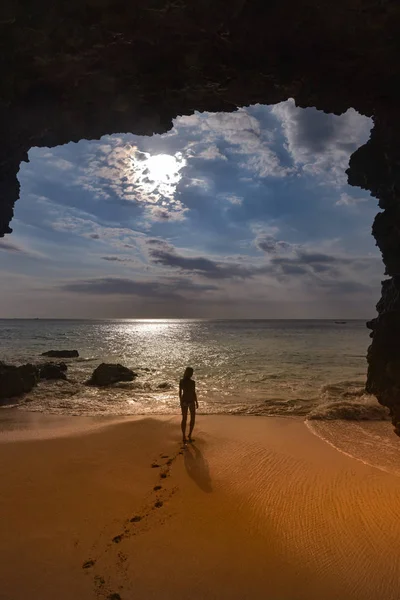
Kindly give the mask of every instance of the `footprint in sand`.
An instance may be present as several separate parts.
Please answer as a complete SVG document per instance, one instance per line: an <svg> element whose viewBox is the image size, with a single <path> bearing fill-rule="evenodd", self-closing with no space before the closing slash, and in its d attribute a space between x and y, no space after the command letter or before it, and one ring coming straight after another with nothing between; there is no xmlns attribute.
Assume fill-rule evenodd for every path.
<svg viewBox="0 0 400 600"><path fill-rule="evenodd" d="M151 468L156 468L165 467L160 473L160 479L166 479L170 473L170 468L174 461L178 456L183 454L183 450L180 450L170 458L167 454L160 455L162 459L167 461L161 466L156 460L151 464ZM107 600L123 600L118 592L109 593L106 597L107 592L104 588L105 584L105 579L99 575L95 575L94 579L95 589ZM113 544L118 544L125 538L136 534L133 529L125 529L123 533L112 538ZM128 560L128 556L122 552L118 552L115 566L122 565ZM150 514L146 514L144 515L135 515L126 522L133 523L138 523ZM92 567L97 563L91 559L82 564L82 569L88 569ZM158 509L163 507L164 501L158 500L153 504L153 509ZM164 489L162 485L155 485L152 491L157 492ZM175 487L170 493L169 497L177 491Z"/></svg>
<svg viewBox="0 0 400 600"><path fill-rule="evenodd" d="M115 536L112 540L112 542L116 543L120 543L123 538L123 534L122 534Z"/></svg>
<svg viewBox="0 0 400 600"><path fill-rule="evenodd" d="M94 582L96 590L103 590L105 585L105 579L102 577L98 575L95 575L94 580Z"/></svg>
<svg viewBox="0 0 400 600"><path fill-rule="evenodd" d="M142 516L137 516L139 515L132 517L130 520L131 524L132 523L138 522L142 520Z"/></svg>

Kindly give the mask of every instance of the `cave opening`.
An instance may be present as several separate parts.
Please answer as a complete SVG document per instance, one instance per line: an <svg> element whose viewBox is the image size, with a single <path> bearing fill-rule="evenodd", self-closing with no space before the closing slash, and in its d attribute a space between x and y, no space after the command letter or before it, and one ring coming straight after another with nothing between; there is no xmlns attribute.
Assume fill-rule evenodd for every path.
<svg viewBox="0 0 400 600"><path fill-rule="evenodd" d="M29 162L22 163L18 176L22 188L13 223L14 235L0 242L0 246L7 253L8 269L14 279L6 293L14 316L29 294L29 316L77 317L102 318L205 318L350 319L370 319L382 273L381 261L370 234L370 224L376 212L375 200L366 193L349 187L345 173L351 155L370 140L371 120L350 109L338 116L309 108L301 108L291 99L275 105L254 105L226 113L200 113L176 118L169 133L148 136L114 133L93 141L83 140L54 148L36 147L29 151ZM350 366L348 379L352 379L360 358L354 345L355 364ZM355 381L349 395L360 393Z"/></svg>
<svg viewBox="0 0 400 600"><path fill-rule="evenodd" d="M273 106L254 105L226 113L200 113L176 118L169 133L150 136L116 134L51 148L32 148L28 163L22 163L18 176L22 189L13 224L14 234L0 243L7 254L10 272L27 276L40 272L40 280L53 288L53 292L81 290L90 296L93 285L99 305L91 301L89 315L112 317L245 317L270 318L371 318L382 267L370 234L370 224L376 211L374 199L347 184L345 172L351 154L370 139L371 120L350 109L340 116L296 107L292 99ZM140 302L127 310L125 303L112 305L104 315L105 300L114 283L116 287L129 280L138 283ZM182 283L182 305L160 307L160 297L151 309L154 283L178 286ZM59 301L51 309L60 311L53 316L71 316L71 302L65 302L64 309ZM44 314L46 307L32 306L32 314ZM104 297L99 292L99 280L104 282ZM10 307L17 310L9 289Z"/></svg>

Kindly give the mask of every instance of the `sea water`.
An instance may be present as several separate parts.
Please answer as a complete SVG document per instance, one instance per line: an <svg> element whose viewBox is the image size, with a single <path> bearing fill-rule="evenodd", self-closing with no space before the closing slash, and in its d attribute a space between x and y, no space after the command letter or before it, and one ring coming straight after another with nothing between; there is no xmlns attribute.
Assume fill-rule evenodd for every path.
<svg viewBox="0 0 400 600"><path fill-rule="evenodd" d="M194 320L190 319L124 320L37 320L0 320L0 360L14 364L47 360L40 355L49 349L78 349L80 358L64 360L68 365L68 381L43 381L27 396L9 402L18 409L56 414L83 415L97 415L166 414L179 412L178 381L187 365L194 367L200 412L209 414L298 415L311 419L381 419L387 416L385 409L365 393L366 368L366 352L370 340L364 321L300 320ZM120 363L134 370L138 376L134 381L100 389L83 385L100 362Z"/></svg>
<svg viewBox="0 0 400 600"><path fill-rule="evenodd" d="M194 367L200 414L216 414L274 416L302 418L313 433L346 455L400 477L400 444L391 424L387 409L378 404L376 399L365 392L367 366L366 353L370 341L364 321L300 320L186 320L168 319L146 320L37 320L0 320L0 361L15 364L30 362L37 364L50 359L40 356L43 352L53 349L77 349L79 358L63 359L68 365L68 381L43 381L24 397L2 401L0 409L0 433L15 428L34 427L36 420L40 429L46 422L50 428L56 427L55 421L76 415L86 416L85 426L94 426L121 416L171 414L179 414L178 383L186 366ZM84 385L100 362L120 363L138 373L133 382L117 384L108 388L97 388ZM40 413L52 416L44 421Z"/></svg>

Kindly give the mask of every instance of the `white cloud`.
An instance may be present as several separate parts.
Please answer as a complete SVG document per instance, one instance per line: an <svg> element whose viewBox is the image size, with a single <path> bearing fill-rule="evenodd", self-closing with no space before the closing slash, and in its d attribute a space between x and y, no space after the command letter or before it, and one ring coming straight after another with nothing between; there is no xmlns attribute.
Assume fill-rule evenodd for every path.
<svg viewBox="0 0 400 600"><path fill-rule="evenodd" d="M185 178L185 184L184 182L185 187L196 187L200 188L206 192L210 191L212 187L212 186L211 182L207 179L203 177L204 178Z"/></svg>
<svg viewBox="0 0 400 600"><path fill-rule="evenodd" d="M178 117L174 122L174 130L179 133L186 129L185 137L197 138L197 141L191 141L186 145L185 155L188 159L193 158L213 159L226 157L217 146L223 142L224 147L228 146L230 153L238 155L239 159L238 167L246 169L258 177L283 177L291 172L291 168L283 166L273 150L274 134L272 130L262 127L258 119L245 108L241 108L236 111L229 113L196 113L190 116Z"/></svg>
<svg viewBox="0 0 400 600"><path fill-rule="evenodd" d="M350 195L344 192L340 194L340 198L335 204L338 206L344 206L353 207L361 203L367 202L369 198L358 197L358 198Z"/></svg>
<svg viewBox="0 0 400 600"><path fill-rule="evenodd" d="M216 160L218 159L227 161L227 157L221 153L221 152L215 144L211 144L211 145L203 150L202 150L195 156L198 158L202 158L206 160Z"/></svg>
<svg viewBox="0 0 400 600"><path fill-rule="evenodd" d="M60 215L51 222L50 226L56 231L69 232L79 236L108 244L116 248L138 248L138 241L141 237L145 237L145 234L129 228L120 227L104 226L89 218L84 218L68 214Z"/></svg>
<svg viewBox="0 0 400 600"><path fill-rule="evenodd" d="M348 165L349 157L354 151L368 140L372 123L371 119L358 114L354 109L350 109L342 115L338 116L324 113L311 108L305 109L296 107L292 99L272 107L272 112L280 122L286 138L286 145L296 167L301 171L310 175L321 176L326 181L337 186L343 185L346 181L345 171Z"/></svg>
<svg viewBox="0 0 400 600"><path fill-rule="evenodd" d="M241 205L243 202L243 197L241 197L235 194L231 193L221 193L217 195L217 198L227 202L233 205Z"/></svg>

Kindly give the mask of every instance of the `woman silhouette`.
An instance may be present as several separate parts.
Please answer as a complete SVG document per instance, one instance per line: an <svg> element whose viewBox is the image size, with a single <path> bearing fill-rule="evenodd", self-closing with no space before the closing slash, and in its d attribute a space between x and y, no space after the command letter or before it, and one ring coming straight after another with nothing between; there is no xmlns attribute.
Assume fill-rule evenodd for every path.
<svg viewBox="0 0 400 600"><path fill-rule="evenodd" d="M192 434L195 423L196 408L198 408L198 404L195 386L195 381L191 379L194 371L192 367L186 367L183 377L180 381L179 386L179 396L182 414L182 419L181 426L183 438L183 443L187 443L186 434L186 427L188 411L190 411L189 442L192 442Z"/></svg>

